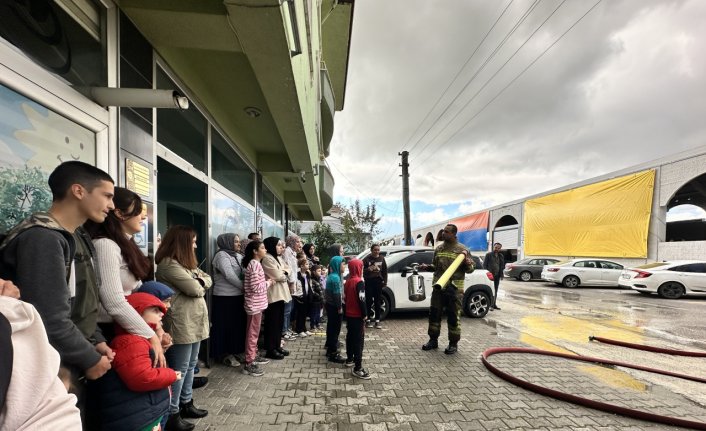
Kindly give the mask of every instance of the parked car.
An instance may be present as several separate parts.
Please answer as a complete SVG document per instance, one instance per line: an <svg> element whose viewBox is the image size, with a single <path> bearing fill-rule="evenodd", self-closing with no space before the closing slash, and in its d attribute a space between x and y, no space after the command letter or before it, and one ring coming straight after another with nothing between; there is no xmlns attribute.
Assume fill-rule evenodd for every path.
<svg viewBox="0 0 706 431"><path fill-rule="evenodd" d="M400 252L407 252L414 251L412 252L432 250L433 252L433 248L426 246L380 246L380 255L384 257L389 254L392 254ZM363 260L366 256L370 254L370 247L357 255L357 258Z"/></svg>
<svg viewBox="0 0 706 431"><path fill-rule="evenodd" d="M615 262L601 259L589 258L584 258L558 262L544 266L541 275L541 279L571 288L581 285L600 286L619 286L618 281L623 270L623 266Z"/></svg>
<svg viewBox="0 0 706 431"><path fill-rule="evenodd" d="M706 295L706 261L672 261L670 262L655 262L623 270L619 280L620 286L627 287L647 295L655 293L664 298L671 299L677 299L685 295Z"/></svg>
<svg viewBox="0 0 706 431"><path fill-rule="evenodd" d="M515 278L521 281L529 281L533 279L540 279L544 264L545 265L550 265L559 262L559 259L534 258L527 258L519 261L506 264L503 272L504 278Z"/></svg>
<svg viewBox="0 0 706 431"><path fill-rule="evenodd" d="M393 311L429 308L432 289L432 279L433 273L429 271L418 271L424 280L426 297L423 301L415 302L409 299L407 278L411 275L410 269L416 264L431 264L433 257L433 250L427 246L424 250L414 250L415 246L409 246L409 250L398 250L385 256L386 263L388 268L388 285L383 288L381 306L382 319L386 318ZM469 317L480 318L487 314L493 298L493 278L489 271L478 269L472 273L465 276L465 291L462 302L464 314Z"/></svg>

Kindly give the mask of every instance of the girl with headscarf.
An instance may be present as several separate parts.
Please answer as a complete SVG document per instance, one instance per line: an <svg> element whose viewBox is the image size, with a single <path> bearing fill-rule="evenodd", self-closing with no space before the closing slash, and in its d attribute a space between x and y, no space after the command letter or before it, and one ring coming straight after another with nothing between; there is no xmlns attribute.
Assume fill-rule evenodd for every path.
<svg viewBox="0 0 706 431"><path fill-rule="evenodd" d="M319 258L315 255L315 248L314 244L308 243L303 246L303 251L306 257L309 262L309 266L312 267L319 264L320 262Z"/></svg>
<svg viewBox="0 0 706 431"><path fill-rule="evenodd" d="M213 281L211 343L211 353L213 357L230 367L236 367L240 365L245 349L245 334L247 322L247 318L244 308L243 280L244 272L242 267L241 242L239 236L233 233L224 233L217 237L218 250L215 254L212 261L213 273Z"/></svg>
<svg viewBox="0 0 706 431"><path fill-rule="evenodd" d="M337 363L344 363L345 361L338 352L339 337L341 329L343 308L342 310L342 280L341 275L344 270L345 262L341 256L334 256L329 263L329 273L326 280L325 301L325 306L328 317L326 336L326 353L329 361Z"/></svg>
<svg viewBox="0 0 706 431"><path fill-rule="evenodd" d="M288 284L288 276L292 270L280 256L284 250L284 244L276 237L268 237L263 241L268 254L262 258L261 262L267 279L275 281L268 288L267 294L268 300L268 306L264 313L265 322L264 327L264 341L266 352L266 357L271 359L280 360L289 355L289 351L282 348L282 328L284 317L284 305L292 300Z"/></svg>

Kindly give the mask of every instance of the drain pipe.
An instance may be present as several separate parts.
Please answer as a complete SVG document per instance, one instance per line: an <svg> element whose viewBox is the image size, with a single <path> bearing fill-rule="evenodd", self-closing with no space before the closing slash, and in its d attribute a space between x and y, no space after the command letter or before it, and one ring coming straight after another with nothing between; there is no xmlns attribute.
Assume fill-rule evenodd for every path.
<svg viewBox="0 0 706 431"><path fill-rule="evenodd" d="M697 382L706 383L706 379L698 377L621 362L593 357L555 352L538 349L511 347L498 347L485 350L481 356L481 361L488 370L500 378L530 391L564 401L599 410L642 420L674 426L678 426L701 430L706 430L706 423L665 416L593 400L541 386L519 378L497 368L488 361L489 357L496 354L513 353L530 354L555 357L595 364L601 364L618 366L675 377ZM666 349L621 342L611 339L609 344L620 345L641 350L658 351L652 349L659 349L661 353L675 354L676 350ZM589 340L601 341L609 339L590 336ZM686 352L698 354L698 356L706 356L697 352Z"/></svg>

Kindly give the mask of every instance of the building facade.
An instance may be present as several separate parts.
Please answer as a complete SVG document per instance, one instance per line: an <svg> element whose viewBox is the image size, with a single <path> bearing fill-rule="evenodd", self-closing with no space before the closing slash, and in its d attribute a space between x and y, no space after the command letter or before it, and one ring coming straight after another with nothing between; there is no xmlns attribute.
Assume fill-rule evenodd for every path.
<svg viewBox="0 0 706 431"><path fill-rule="evenodd" d="M706 146L698 148L503 204L481 211L412 230L412 238L430 233L436 237L438 231L448 222L459 226L459 239L476 253L486 253L496 241L502 243L510 260L528 257L551 257L563 259L581 257L606 257L628 266L654 261L686 259L703 260L706 255L706 219L667 221L667 212L683 205L692 205L706 211ZM387 240L401 245L404 236L398 235Z"/></svg>
<svg viewBox="0 0 706 431"><path fill-rule="evenodd" d="M51 199L46 182L47 176L62 160L81 160L104 169L121 185L139 193L145 202L148 220L137 239L145 253L152 252L169 225L188 224L197 229L200 261L212 254L217 234L228 232L283 236L291 220L320 220L333 203L333 178L326 162L333 131L334 112L343 109L353 14L353 0L246 0L242 1L72 0L0 2L0 210L4 232L30 212L47 208Z"/></svg>

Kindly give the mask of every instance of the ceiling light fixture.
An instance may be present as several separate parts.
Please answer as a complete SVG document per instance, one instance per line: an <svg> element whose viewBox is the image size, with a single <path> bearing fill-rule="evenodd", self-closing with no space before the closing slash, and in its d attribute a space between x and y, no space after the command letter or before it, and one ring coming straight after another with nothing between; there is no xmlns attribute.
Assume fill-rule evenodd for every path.
<svg viewBox="0 0 706 431"><path fill-rule="evenodd" d="M261 110L255 107L246 107L245 109L244 107L244 111L249 117L253 118L257 118L262 114Z"/></svg>

